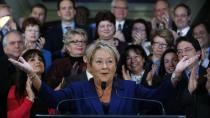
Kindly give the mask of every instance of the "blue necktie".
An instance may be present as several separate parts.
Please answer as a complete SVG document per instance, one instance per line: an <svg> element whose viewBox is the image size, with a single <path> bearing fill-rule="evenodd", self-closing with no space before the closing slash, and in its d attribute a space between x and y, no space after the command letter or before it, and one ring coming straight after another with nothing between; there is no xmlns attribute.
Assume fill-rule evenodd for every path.
<svg viewBox="0 0 210 118"><path fill-rule="evenodd" d="M120 23L118 26L118 31L122 31L122 25Z"/></svg>

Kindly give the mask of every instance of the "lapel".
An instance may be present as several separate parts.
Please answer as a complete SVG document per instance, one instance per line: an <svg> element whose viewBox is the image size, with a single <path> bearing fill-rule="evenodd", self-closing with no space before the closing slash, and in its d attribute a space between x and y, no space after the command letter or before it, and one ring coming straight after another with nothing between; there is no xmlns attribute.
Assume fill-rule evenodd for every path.
<svg viewBox="0 0 210 118"><path fill-rule="evenodd" d="M121 85L123 84L119 79L115 78L114 79L112 91L111 99L109 107L109 113L107 114L120 114L118 113L119 111L122 100L122 99L118 97L120 96L125 96L125 93L123 87ZM116 94L117 92L118 94L118 95Z"/></svg>
<svg viewBox="0 0 210 118"><path fill-rule="evenodd" d="M100 101L98 97L97 99L98 96L96 92L93 80L90 80L87 85L86 88L87 92L85 92L85 96L88 97L96 97L96 99L92 99L88 100L90 101L90 103L94 109L97 115L98 114L104 114L104 113L101 102Z"/></svg>

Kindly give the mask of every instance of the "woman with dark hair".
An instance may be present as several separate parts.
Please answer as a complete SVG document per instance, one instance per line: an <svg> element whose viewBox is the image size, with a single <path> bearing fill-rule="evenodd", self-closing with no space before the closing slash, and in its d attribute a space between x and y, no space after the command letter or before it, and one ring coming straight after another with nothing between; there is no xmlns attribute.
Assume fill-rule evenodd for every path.
<svg viewBox="0 0 210 118"><path fill-rule="evenodd" d="M34 115L32 115L32 105L34 110L37 110L33 107L36 106L38 102L36 101L35 105L34 106L35 97L35 92L32 87L32 83L30 78L29 78L27 74L26 75L23 71L19 71L19 73L16 79L15 83L10 89L8 94L7 105L7 112L8 118L16 118L14 117L21 118L29 118ZM27 51L21 56L31 65L31 66L36 74L41 78L44 72L44 59L40 51L36 49L31 49ZM36 108L41 107L43 106L39 106ZM41 109L43 108L38 108ZM47 114L47 109L46 112ZM34 111L36 112L38 111Z"/></svg>
<svg viewBox="0 0 210 118"><path fill-rule="evenodd" d="M144 49L147 55L149 55L151 50L151 44L149 34L150 36L149 32L150 34L150 30L146 21L142 19L137 19L133 21L132 29L131 34L132 40L132 44L141 45Z"/></svg>
<svg viewBox="0 0 210 118"><path fill-rule="evenodd" d="M174 71L178 62L178 56L175 49L172 49L170 48L166 50L163 54L160 61L160 69L159 76L156 78L151 80L151 86L153 87L157 87L161 84L163 80L170 76L171 76L171 75Z"/></svg>
<svg viewBox="0 0 210 118"><path fill-rule="evenodd" d="M115 26L115 16L109 11L101 11L99 12L98 12L95 18L96 22L96 36L97 40L103 40L110 43L115 45L120 54L122 54L125 48L126 46L127 48L127 44L121 41L122 40L118 38L114 38L116 37L114 36L116 31Z"/></svg>
<svg viewBox="0 0 210 118"><path fill-rule="evenodd" d="M144 50L141 46L137 45L132 45L128 46L125 50L125 53L123 57L124 64L122 68L122 73L124 81L125 80L130 80L134 81L138 84L142 83L142 79L145 78L146 78L147 72L144 68L145 68L145 64L147 59L147 56Z"/></svg>

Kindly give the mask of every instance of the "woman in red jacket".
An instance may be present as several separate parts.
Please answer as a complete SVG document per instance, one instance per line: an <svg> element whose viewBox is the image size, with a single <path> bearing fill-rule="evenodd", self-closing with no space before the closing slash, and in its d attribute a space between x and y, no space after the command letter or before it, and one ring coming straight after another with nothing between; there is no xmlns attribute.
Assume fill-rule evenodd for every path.
<svg viewBox="0 0 210 118"><path fill-rule="evenodd" d="M15 84L11 87L8 95L7 104L7 114L8 118L30 118L32 106L34 102L35 96L34 92L32 89L32 84L31 79L28 78L27 75L20 71L20 72L17 77ZM42 55L40 51L35 49L32 49L27 51L22 55L25 60L30 64L37 74L41 77L44 72L44 60Z"/></svg>

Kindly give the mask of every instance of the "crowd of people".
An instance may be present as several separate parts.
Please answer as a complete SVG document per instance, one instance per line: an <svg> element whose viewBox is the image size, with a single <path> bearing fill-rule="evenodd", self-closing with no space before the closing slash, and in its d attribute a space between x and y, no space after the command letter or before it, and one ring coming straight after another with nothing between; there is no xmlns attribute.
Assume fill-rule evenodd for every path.
<svg viewBox="0 0 210 118"><path fill-rule="evenodd" d="M110 3L111 9L98 12L93 20L89 20L90 11L85 6L76 6L75 0L57 0L57 11L60 21L51 23L46 22L47 14L47 9L43 4L39 3L32 6L30 15L19 21L14 20L12 16L12 10L7 4L0 4L0 19L9 16L9 20L0 28L0 89L0 117L5 118L24 118L35 117L35 114L59 114L106 115L156 115L160 114L177 115L185 115L189 118L208 118L210 115L210 42L210 27L207 22L201 21L191 25L191 11L188 5L182 3L178 4L172 9L167 0L156 0L154 7L154 17L149 21L141 18L137 19L128 19L128 2L125 0L114 0Z"/></svg>

